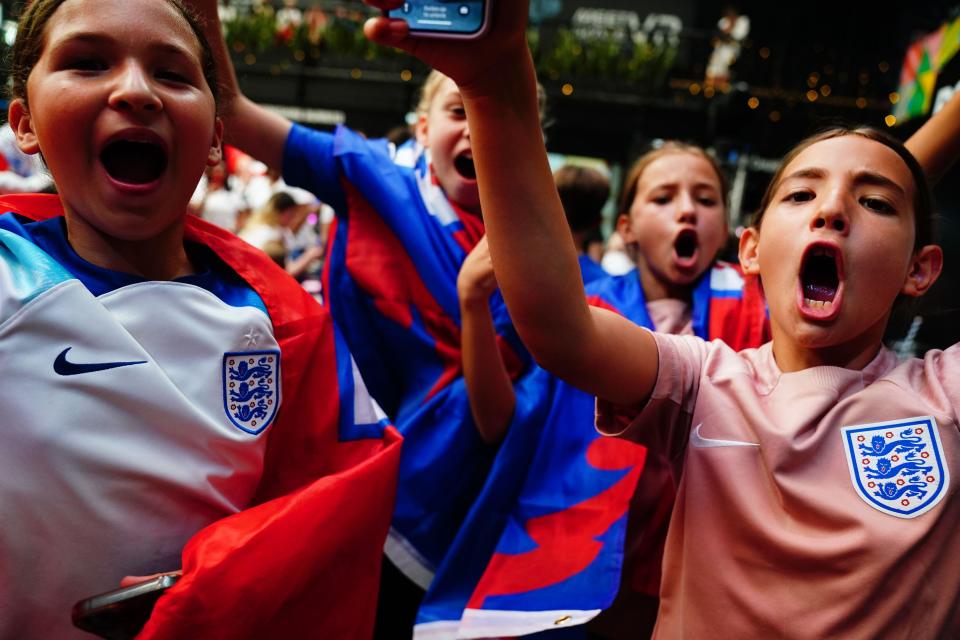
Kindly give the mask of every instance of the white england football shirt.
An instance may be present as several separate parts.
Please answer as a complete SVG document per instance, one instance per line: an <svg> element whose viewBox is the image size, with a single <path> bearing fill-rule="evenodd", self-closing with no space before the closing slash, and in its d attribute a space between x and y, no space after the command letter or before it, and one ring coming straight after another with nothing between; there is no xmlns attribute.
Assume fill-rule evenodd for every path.
<svg viewBox="0 0 960 640"><path fill-rule="evenodd" d="M199 528L247 507L260 480L267 433L280 403L280 356L272 325L260 297L205 247L187 247L202 273L170 282L149 281L99 268L80 259L67 242L61 218L33 223L6 213L0 217L0 365L4 373L0 393L0 515L0 639L89 637L71 628L70 609L76 600L118 587L121 577L178 569L182 546Z"/></svg>

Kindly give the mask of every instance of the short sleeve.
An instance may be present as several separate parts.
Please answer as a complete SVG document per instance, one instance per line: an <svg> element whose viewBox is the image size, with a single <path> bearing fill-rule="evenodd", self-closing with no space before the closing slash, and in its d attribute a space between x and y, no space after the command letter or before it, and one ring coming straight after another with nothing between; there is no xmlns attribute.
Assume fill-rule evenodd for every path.
<svg viewBox="0 0 960 640"><path fill-rule="evenodd" d="M932 406L951 415L955 423L960 424L960 376L960 344L957 344L943 351L936 350L928 352L923 359L923 369L921 374L915 368L910 376L915 378L905 383L921 393ZM913 376L922 375L923 380L918 380Z"/></svg>
<svg viewBox="0 0 960 640"><path fill-rule="evenodd" d="M647 446L667 446L672 449L684 443L700 387L703 369L713 345L693 336L678 336L652 332L658 348L659 362L656 384L649 400L644 405L628 406L616 405L601 399L597 399L596 427L603 435L620 436Z"/></svg>

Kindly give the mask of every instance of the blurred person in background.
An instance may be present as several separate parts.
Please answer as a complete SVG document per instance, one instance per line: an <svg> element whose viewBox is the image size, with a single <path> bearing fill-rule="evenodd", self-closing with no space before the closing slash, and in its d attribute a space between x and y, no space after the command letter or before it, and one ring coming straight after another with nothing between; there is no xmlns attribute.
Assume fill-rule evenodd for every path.
<svg viewBox="0 0 960 640"><path fill-rule="evenodd" d="M564 211L576 245L581 269L585 284L607 275L599 264L587 252L589 242L595 237L602 219L602 210L609 197L610 191L610 180L596 169L574 165L566 165L554 172L554 178Z"/></svg>

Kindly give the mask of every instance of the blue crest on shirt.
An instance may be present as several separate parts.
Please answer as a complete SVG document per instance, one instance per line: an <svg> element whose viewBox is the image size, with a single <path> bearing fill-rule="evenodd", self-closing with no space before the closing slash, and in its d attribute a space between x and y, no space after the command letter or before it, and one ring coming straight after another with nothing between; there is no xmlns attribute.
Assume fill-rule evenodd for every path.
<svg viewBox="0 0 960 640"><path fill-rule="evenodd" d="M848 464L854 488L867 504L885 513L902 518L914 518L933 508L944 496L949 485L949 475L935 418L928 416L894 421L847 427L842 429Z"/></svg>
<svg viewBox="0 0 960 640"><path fill-rule="evenodd" d="M241 430L251 434L259 434L274 420L279 404L280 351L250 351L225 353L223 359L223 392L225 412L232 423Z"/></svg>

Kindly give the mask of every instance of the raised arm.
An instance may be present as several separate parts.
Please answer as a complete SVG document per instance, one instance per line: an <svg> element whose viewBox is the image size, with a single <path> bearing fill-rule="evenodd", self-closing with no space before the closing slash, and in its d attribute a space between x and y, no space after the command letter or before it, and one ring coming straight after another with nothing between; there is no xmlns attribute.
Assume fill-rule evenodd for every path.
<svg viewBox="0 0 960 640"><path fill-rule="evenodd" d="M411 52L455 80L462 93L469 122L483 214L497 278L518 332L539 363L556 375L593 394L624 405L645 400L655 383L658 363L656 346L651 334L612 313L591 309L586 303L575 250L548 164L538 118L535 73L524 35L529 2L514 0L495 3L492 29L484 38L466 43L410 38L405 22L376 18L367 22L366 34L376 41ZM395 8L401 0L366 0L377 8Z"/></svg>
<svg viewBox="0 0 960 640"><path fill-rule="evenodd" d="M905 143L907 147L923 167L931 184L936 184L947 172L960 154L960 91L956 91L949 101L936 113L912 136Z"/></svg>
<svg viewBox="0 0 960 640"><path fill-rule="evenodd" d="M237 147L272 168L282 169L283 151L292 123L285 118L260 106L242 95L223 35L217 8L217 0L185 0L202 18L205 34L212 48L221 87L221 116L224 120L226 142Z"/></svg>
<svg viewBox="0 0 960 640"><path fill-rule="evenodd" d="M463 262L458 278L457 285L461 314L461 333L462 363L471 411L477 429L484 441L490 444L500 442L504 436L514 412L516 399L512 384L497 343L497 337L489 305L490 297L497 287L486 239L483 238Z"/></svg>

